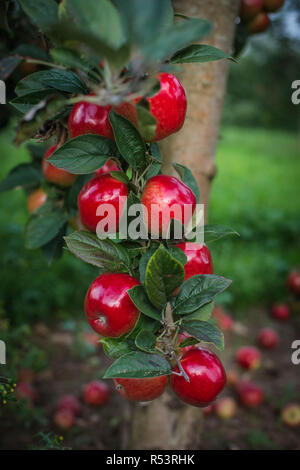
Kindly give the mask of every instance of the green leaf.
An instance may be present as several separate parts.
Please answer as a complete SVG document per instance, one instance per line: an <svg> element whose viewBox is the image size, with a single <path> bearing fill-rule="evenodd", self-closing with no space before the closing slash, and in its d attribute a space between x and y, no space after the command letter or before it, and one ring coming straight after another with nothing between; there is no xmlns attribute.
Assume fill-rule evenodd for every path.
<svg viewBox="0 0 300 470"><path fill-rule="evenodd" d="M53 59L57 63L70 68L79 69L89 73L93 66L91 63L82 57L80 55L77 51L70 49L62 47L57 47L50 50L50 54Z"/></svg>
<svg viewBox="0 0 300 470"><path fill-rule="evenodd" d="M45 98L53 94L53 89L49 89L43 88L45 89L41 89L38 91L34 91L27 94L21 94L23 95L17 97L10 101L10 104L19 111L24 114L30 111L33 107L37 105Z"/></svg>
<svg viewBox="0 0 300 470"><path fill-rule="evenodd" d="M44 204L43 210L39 212L39 210L34 213L30 218L26 226L25 233L25 245L27 249L36 249L41 247L45 245L58 235L61 229L68 219L61 209L53 206Z"/></svg>
<svg viewBox="0 0 300 470"><path fill-rule="evenodd" d="M144 168L146 164L146 156L145 158L146 148L145 143L135 127L127 120L113 111L110 111L109 117L113 130L117 146L120 152L129 165L131 165L135 170L139 170Z"/></svg>
<svg viewBox="0 0 300 470"><path fill-rule="evenodd" d="M205 241L206 243L215 241L229 235L234 235L239 236L238 232L235 231L228 227L221 225L215 224L211 224L209 225L205 225L204 228L204 235ZM197 231L199 230L198 228Z"/></svg>
<svg viewBox="0 0 300 470"><path fill-rule="evenodd" d="M116 179L128 185L130 182L130 181L124 172L120 171L110 171L110 175Z"/></svg>
<svg viewBox="0 0 300 470"><path fill-rule="evenodd" d="M195 320L193 321L183 321L180 328L181 330L186 332L201 341L214 344L219 350L224 350L224 336L222 332L214 325L205 321L201 321Z"/></svg>
<svg viewBox="0 0 300 470"><path fill-rule="evenodd" d="M156 320L161 321L161 312L154 307L150 302L148 298L144 289L144 287L139 285L134 287L129 290L128 289L128 294L135 305L138 309L140 311L147 316Z"/></svg>
<svg viewBox="0 0 300 470"><path fill-rule="evenodd" d="M14 56L9 56L0 60L0 79L4 81L9 77L22 61L20 57Z"/></svg>
<svg viewBox="0 0 300 470"><path fill-rule="evenodd" d="M158 37L164 30L172 25L174 16L171 1L167 0L114 0L114 2L120 12L125 32L128 39L137 46L142 47Z"/></svg>
<svg viewBox="0 0 300 470"><path fill-rule="evenodd" d="M8 191L9 190L14 189L21 186L24 187L39 183L43 178L43 176L40 168L32 164L26 163L22 163L11 170L4 180L0 182L0 192Z"/></svg>
<svg viewBox="0 0 300 470"><path fill-rule="evenodd" d="M177 52L170 60L171 64L186 63L205 62L214 61L222 59L231 59L231 56L220 49L209 45L205 45L201 44L202 45L193 44Z"/></svg>
<svg viewBox="0 0 300 470"><path fill-rule="evenodd" d="M160 246L151 257L147 265L145 279L145 285L148 297L152 304L159 309L164 308L167 302L171 297L175 289L180 285L181 285L184 279L184 266L172 256L170 254L161 244Z"/></svg>
<svg viewBox="0 0 300 470"><path fill-rule="evenodd" d="M124 42L124 36L119 15L117 10L109 0L89 0L83 5L82 0L65 0L65 6L66 11L80 31L85 31L92 36L100 41L104 42L108 46L114 49L118 49Z"/></svg>
<svg viewBox="0 0 300 470"><path fill-rule="evenodd" d="M209 302L211 303L206 304L187 316L185 316L185 321L197 320L204 321L208 321L211 317L214 307L214 302Z"/></svg>
<svg viewBox="0 0 300 470"><path fill-rule="evenodd" d="M168 252L184 266L185 265L187 261L187 257L183 251L179 248L175 246L169 246L168 248Z"/></svg>
<svg viewBox="0 0 300 470"><path fill-rule="evenodd" d="M115 361L107 370L103 378L148 378L171 374L171 370L169 362L163 357L159 355L145 353L138 351L126 354Z"/></svg>
<svg viewBox="0 0 300 470"><path fill-rule="evenodd" d="M137 335L135 341L136 347L146 352L150 352L150 353L155 351L156 343L156 338L155 334L147 330L141 330Z"/></svg>
<svg viewBox="0 0 300 470"><path fill-rule="evenodd" d="M68 211L72 213L75 217L78 213L78 204L77 206L78 195L82 188L93 176L93 174L89 174L87 175L82 175L78 176L73 184L67 191L65 198L65 205Z"/></svg>
<svg viewBox="0 0 300 470"><path fill-rule="evenodd" d="M86 94L88 90L85 84L77 74L70 70L51 69L46 71L40 71L30 75L24 79L19 82L16 88L16 92L19 96L29 92L33 90L41 90L47 88L53 89L64 92L77 94L82 93Z"/></svg>
<svg viewBox="0 0 300 470"><path fill-rule="evenodd" d="M209 21L197 18L191 18L186 21L182 22L166 29L161 35L157 36L155 40L145 46L144 51L145 55L150 57L154 61L160 61L169 57L176 53L179 50L189 45L193 42L201 39L211 31L211 24Z"/></svg>
<svg viewBox="0 0 300 470"><path fill-rule="evenodd" d="M185 184L191 189L195 196L198 204L200 198L200 190L197 182L190 169L189 169L183 165L176 163L173 164L173 165L175 169L181 178L184 184Z"/></svg>
<svg viewBox="0 0 300 470"><path fill-rule="evenodd" d="M141 105L137 105L136 107L138 122L138 128L141 135L146 142L148 142L154 138L155 136L157 121L156 119L150 112L147 108Z"/></svg>
<svg viewBox="0 0 300 470"><path fill-rule="evenodd" d="M66 232L67 227L67 223L61 229L56 237L55 237L49 242L45 245L42 246L42 252L48 263L48 265L52 265L53 261L57 260L62 256L63 252L63 248L64 242L63 238Z"/></svg>
<svg viewBox="0 0 300 470"><path fill-rule="evenodd" d="M178 346L180 347L178 348L183 348L187 346L199 344L199 340L195 338L191 337L189 337L187 338L181 342Z"/></svg>
<svg viewBox="0 0 300 470"><path fill-rule="evenodd" d="M115 359L120 357L127 353L128 353L132 351L129 344L124 337L120 337L122 338L102 338L101 341L100 341L103 347L104 353L108 356Z"/></svg>
<svg viewBox="0 0 300 470"><path fill-rule="evenodd" d="M157 249L158 248L151 248L148 250L141 256L139 264L140 281L144 284L145 282L145 278L147 265L150 259Z"/></svg>
<svg viewBox="0 0 300 470"><path fill-rule="evenodd" d="M19 55L20 56L28 58L29 57L35 59L47 61L49 60L49 57L46 51L42 49L41 48L31 44L20 44L14 51L14 53Z"/></svg>
<svg viewBox="0 0 300 470"><path fill-rule="evenodd" d="M102 240L98 239L96 235L89 232L81 231L77 231L65 237L65 240L68 248L75 256L92 265L116 272L127 272L130 265L130 258L126 249L119 244L113 243L113 241L108 239Z"/></svg>
<svg viewBox="0 0 300 470"><path fill-rule="evenodd" d="M195 312L197 310L202 306L212 301L216 295L222 292L230 285L232 281L223 277L215 275L195 275L184 282L181 288L179 295L173 300L173 312L177 315L184 315Z"/></svg>
<svg viewBox="0 0 300 470"><path fill-rule="evenodd" d="M49 159L53 165L59 168L62 168L74 174L88 174L93 172L105 164L110 157L116 156L117 150L115 143L105 137L92 134L85 135L82 135L68 141L54 152Z"/></svg>
<svg viewBox="0 0 300 470"><path fill-rule="evenodd" d="M53 0L20 0L20 4L25 12L30 18L34 25L45 32L49 32L56 23L58 19L58 8L57 3Z"/></svg>

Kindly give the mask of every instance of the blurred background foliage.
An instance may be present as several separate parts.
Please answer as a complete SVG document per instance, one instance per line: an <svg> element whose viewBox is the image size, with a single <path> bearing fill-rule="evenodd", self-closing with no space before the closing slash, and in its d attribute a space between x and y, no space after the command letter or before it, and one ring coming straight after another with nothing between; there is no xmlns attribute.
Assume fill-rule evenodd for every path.
<svg viewBox="0 0 300 470"><path fill-rule="evenodd" d="M300 266L300 206L299 189L300 173L299 150L299 107L291 103L291 82L299 78L300 60L299 52L300 38L298 29L299 21L300 1L287 1L282 11L273 16L271 30L250 40L237 63L231 63L227 98L225 105L217 158L218 173L213 186L209 216L210 222L228 225L240 232L241 238L224 239L211 245L216 272L233 279L233 287L223 295L222 303L233 308L237 316L241 316L253 304L267 304L285 297L284 279L290 268ZM27 217L26 198L21 190L0 194L0 254L1 260L0 287L0 321L15 325L40 321L47 323L83 316L82 299L92 279L97 276L97 269L85 264L66 252L61 260L49 266L41 253L26 251L23 242L23 229ZM9 125L0 130L1 165L0 172L1 180L16 163L30 161L26 147L15 148L12 143L17 117L12 114Z"/></svg>

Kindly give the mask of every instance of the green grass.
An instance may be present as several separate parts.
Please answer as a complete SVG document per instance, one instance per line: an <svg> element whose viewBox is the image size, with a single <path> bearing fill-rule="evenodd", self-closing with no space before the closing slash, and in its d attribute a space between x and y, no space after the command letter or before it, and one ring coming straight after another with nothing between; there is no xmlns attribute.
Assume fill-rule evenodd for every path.
<svg viewBox="0 0 300 470"><path fill-rule="evenodd" d="M286 294L284 284L286 273L291 266L300 266L300 203L299 192L300 170L298 141L295 135L282 132L240 128L223 128L221 135L217 156L218 175L214 181L209 214L210 222L224 224L236 229L242 236L224 239L211 245L216 273L229 277L234 281L228 293L223 294L223 301L233 306L239 315L253 303L267 303L283 298ZM42 317L45 321L52 318L54 311L63 317L82 315L82 299L91 279L97 275L97 270L86 265L67 253L54 266L48 267L40 252L28 252L23 247L23 227L27 218L26 199L21 189L0 194L0 254L4 269L0 278L0 293L2 300L2 309L17 323L25 317L34 320ZM13 166L29 158L25 147L17 148L12 145L13 129L0 133L1 162L0 175L1 180Z"/></svg>
<svg viewBox="0 0 300 470"><path fill-rule="evenodd" d="M225 296L224 300L235 304L238 308L243 309L251 303L259 302L267 303L274 299L279 299L286 295L284 287L284 278L289 267L300 265L300 222L299 217L300 209L299 186L300 176L299 143L296 136L285 132L235 128L226 128L222 130L217 155L218 174L214 182L209 213L210 223L222 223L236 229L241 235L240 239L224 240L211 245L214 256L216 272L229 277L234 281L230 295Z"/></svg>

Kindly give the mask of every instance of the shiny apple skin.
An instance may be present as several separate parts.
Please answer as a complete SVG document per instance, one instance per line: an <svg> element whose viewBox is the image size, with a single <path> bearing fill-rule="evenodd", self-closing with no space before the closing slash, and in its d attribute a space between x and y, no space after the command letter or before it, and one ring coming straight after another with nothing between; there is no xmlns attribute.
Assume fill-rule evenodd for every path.
<svg viewBox="0 0 300 470"><path fill-rule="evenodd" d="M139 316L139 312L131 300L127 292L131 288L141 283L138 280L125 273L105 273L96 278L92 283L86 295L84 306L86 315L89 323L94 330L103 337L118 337L131 331L135 325Z"/></svg>
<svg viewBox="0 0 300 470"><path fill-rule="evenodd" d="M143 402L150 401L159 397L164 391L168 383L168 376L164 375L158 377L137 379L127 378L117 378L113 380L114 382L115 388L122 397L130 401L139 402Z"/></svg>
<svg viewBox="0 0 300 470"><path fill-rule="evenodd" d="M183 376L171 375L171 386L179 398L189 404L198 407L205 407L211 403L223 389L226 383L226 374L223 365L217 356L211 352L207 350L199 348L195 349L186 353L180 360L182 366L190 379L188 383ZM172 371L180 372L177 364Z"/></svg>
<svg viewBox="0 0 300 470"><path fill-rule="evenodd" d="M253 34L262 33L266 31L270 25L271 22L269 17L265 12L261 12L257 15L246 24L246 28L249 34Z"/></svg>
<svg viewBox="0 0 300 470"><path fill-rule="evenodd" d="M282 321L286 321L290 318L290 314L291 314L289 306L286 304L274 304L271 309L271 312L272 316L278 320Z"/></svg>
<svg viewBox="0 0 300 470"><path fill-rule="evenodd" d="M95 171L95 175L98 176L109 173L112 171L120 171L120 169L117 164L113 159L108 159L104 165L97 170Z"/></svg>
<svg viewBox="0 0 300 470"><path fill-rule="evenodd" d="M286 0L264 0L264 10L268 12L275 12L277 11L284 5L285 1Z"/></svg>
<svg viewBox="0 0 300 470"><path fill-rule="evenodd" d="M157 77L160 83L160 89L154 96L145 98L149 105L149 111L157 120L155 135L150 141L153 142L163 139L174 133L178 132L184 124L187 106L187 101L184 89L177 77L169 73L160 73ZM122 115L136 126L138 125L138 122L136 110L133 104L129 103L125 103L115 108L116 112ZM139 98L135 100L136 104L141 98Z"/></svg>
<svg viewBox="0 0 300 470"><path fill-rule="evenodd" d="M84 134L96 134L114 141L114 135L109 119L109 113L113 106L102 106L84 101L82 101L74 105L68 119L68 127L71 139Z"/></svg>
<svg viewBox="0 0 300 470"><path fill-rule="evenodd" d="M196 243L188 242L183 242L175 246L183 251L187 258L187 262L184 267L185 271L185 280L186 280L195 275L209 274L213 274L213 263L210 251L208 247L205 244L201 245Z"/></svg>
<svg viewBox="0 0 300 470"><path fill-rule="evenodd" d="M264 396L263 390L258 386L255 384L247 381L243 381L238 384L237 389L238 396L240 401L244 406L253 408L258 406L263 402Z"/></svg>
<svg viewBox="0 0 300 470"><path fill-rule="evenodd" d="M261 346L266 349L271 349L275 347L279 344L279 337L277 333L271 328L265 328L260 331L260 332L257 340L260 346Z"/></svg>
<svg viewBox="0 0 300 470"><path fill-rule="evenodd" d="M84 226L92 232L96 232L97 224L106 216L96 216L97 208L102 204L110 204L115 208L116 214L116 232L118 229L119 221L124 208L120 204L119 197L128 197L128 188L126 184L114 178L109 174L102 174L104 175L97 176L88 181L81 190L78 196L78 206L81 220Z"/></svg>
<svg viewBox="0 0 300 470"><path fill-rule="evenodd" d="M110 392L108 385L104 382L99 380L94 380L88 384L84 387L83 396L85 403L95 406L101 406L106 404L109 400Z"/></svg>
<svg viewBox="0 0 300 470"><path fill-rule="evenodd" d="M242 0L241 5L240 16L243 21L249 20L259 13L263 8L264 4L264 0Z"/></svg>
<svg viewBox="0 0 300 470"><path fill-rule="evenodd" d="M152 233L156 235L160 235L167 232L172 217L183 224L184 220L184 205L187 204L192 206L192 213L194 212L196 205L196 197L189 187L177 178L166 175L157 175L148 180L145 186L141 197L141 201L148 211L148 228L151 233L151 219L152 215L151 204L160 204L168 206L169 208L176 204L181 208L181 217L172 211L169 217L162 217L162 213L159 214L158 223L157 227L153 220ZM185 220L185 226L189 221L190 220Z"/></svg>
<svg viewBox="0 0 300 470"><path fill-rule="evenodd" d="M42 189L38 189L29 194L29 195L27 199L27 208L29 213L33 212L43 205L46 201L47 197L47 193L43 190Z"/></svg>
<svg viewBox="0 0 300 470"><path fill-rule="evenodd" d="M244 346L239 349L236 354L236 360L238 364L242 367L247 370L254 370L258 368L260 364L261 360L261 356L260 352L256 347L252 346Z"/></svg>
<svg viewBox="0 0 300 470"><path fill-rule="evenodd" d="M58 185L64 187L68 187L72 185L76 179L78 175L75 175L63 169L56 168L54 165L47 161L48 159L56 149L57 147L56 145L52 145L46 152L43 158L42 163L42 171L46 180L50 182Z"/></svg>

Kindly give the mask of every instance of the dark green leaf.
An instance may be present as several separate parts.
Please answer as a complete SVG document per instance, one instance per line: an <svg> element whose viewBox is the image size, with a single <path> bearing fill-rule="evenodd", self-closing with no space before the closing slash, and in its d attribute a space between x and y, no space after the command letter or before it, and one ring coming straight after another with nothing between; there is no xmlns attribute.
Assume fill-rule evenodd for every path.
<svg viewBox="0 0 300 470"><path fill-rule="evenodd" d="M209 322L203 321L193 320L195 321L183 321L181 325L181 330L186 332L201 341L214 344L219 350L224 350L224 336L222 332L215 326Z"/></svg>
<svg viewBox="0 0 300 470"><path fill-rule="evenodd" d="M13 71L17 68L21 61L20 57L14 56L10 56L0 60L0 79L4 81L10 76Z"/></svg>
<svg viewBox="0 0 300 470"><path fill-rule="evenodd" d="M93 174L90 174L86 175L81 175L77 177L74 183L67 192L66 194L65 201L66 207L70 213L74 212L73 213L72 215L76 216L78 212L78 207L77 203L78 195L83 186L93 177Z"/></svg>
<svg viewBox="0 0 300 470"><path fill-rule="evenodd" d="M130 182L130 181L126 175L126 174L121 171L111 171L110 174L111 176L120 181L128 185Z"/></svg>
<svg viewBox="0 0 300 470"><path fill-rule="evenodd" d="M162 163L162 157L159 146L158 146L157 142L154 142L150 144L150 151L153 158L159 162Z"/></svg>
<svg viewBox="0 0 300 470"><path fill-rule="evenodd" d="M62 210L56 207L51 207L47 206L41 212L37 211L31 216L27 224L25 231L25 244L26 248L31 249L36 249L41 247L45 245L58 235L61 229L67 221L67 217L62 211Z"/></svg>
<svg viewBox="0 0 300 470"><path fill-rule="evenodd" d="M0 182L0 192L9 190L14 189L21 186L24 187L39 183L43 178L43 176L40 168L32 164L26 163L22 163L11 170L4 180Z"/></svg>
<svg viewBox="0 0 300 470"><path fill-rule="evenodd" d="M156 343L156 336L151 332L147 330L141 330L136 337L135 341L136 347L146 352L153 352L155 351Z"/></svg>
<svg viewBox="0 0 300 470"><path fill-rule="evenodd" d="M45 88L43 89L38 90L40 91L34 91L17 97L10 101L10 104L19 111L24 114L31 110L31 108L35 106L41 102L44 98L53 94L53 89L49 89Z"/></svg>
<svg viewBox="0 0 300 470"><path fill-rule="evenodd" d="M219 239L229 235L235 235L239 236L239 234L235 231L228 227L221 225L215 224L211 224L209 225L205 225L204 228L204 238L206 243L211 242ZM197 231L199 230L198 228Z"/></svg>
<svg viewBox="0 0 300 470"><path fill-rule="evenodd" d="M43 31L46 32L50 31L56 23L58 19L58 8L57 3L53 0L20 0L20 4L25 12L30 18L34 25Z"/></svg>
<svg viewBox="0 0 300 470"><path fill-rule="evenodd" d="M168 248L168 252L183 265L185 265L187 261L187 257L183 251L179 248L175 246L169 246Z"/></svg>
<svg viewBox="0 0 300 470"><path fill-rule="evenodd" d="M181 285L184 279L184 266L172 256L169 253L161 244L160 246L151 257L147 265L145 279L145 283L147 294L152 304L159 309L163 309L176 288Z"/></svg>
<svg viewBox="0 0 300 470"><path fill-rule="evenodd" d="M145 143L135 127L127 120L113 111L110 111L109 117L113 130L117 146L120 152L126 161L136 170L143 169L146 164L146 156L145 158L146 148Z"/></svg>
<svg viewBox="0 0 300 470"><path fill-rule="evenodd" d="M146 142L148 142L154 138L155 136L157 122L156 118L152 115L148 109L141 105L137 105L136 108L138 120L138 128L141 135Z"/></svg>
<svg viewBox="0 0 300 470"><path fill-rule="evenodd" d="M31 44L21 44L15 49L14 53L19 55L20 56L28 58L28 57L31 58L39 60L48 61L49 57L46 51L42 49L41 48Z"/></svg>
<svg viewBox="0 0 300 470"><path fill-rule="evenodd" d="M143 286L136 286L128 290L128 294L135 305L138 309L140 311L147 316L156 320L161 321L161 312L154 307L153 306L150 302L147 296Z"/></svg>
<svg viewBox="0 0 300 470"><path fill-rule="evenodd" d="M96 235L89 232L81 231L76 231L64 238L69 250L77 257L88 263L98 267L117 272L118 270L127 272L130 264L130 259L127 250L119 244L113 243L113 241L108 239L102 240L98 239Z"/></svg>
<svg viewBox="0 0 300 470"><path fill-rule="evenodd" d="M50 50L50 54L55 61L57 63L70 68L79 69L89 73L93 66L91 63L82 57L80 55L77 51L70 49L61 47L57 47Z"/></svg>
<svg viewBox="0 0 300 470"><path fill-rule="evenodd" d="M166 359L160 355L150 354L139 351L126 354L115 361L107 370L103 378L147 378L171 374L171 370L170 365Z"/></svg>
<svg viewBox="0 0 300 470"><path fill-rule="evenodd" d="M185 316L185 321L198 320L204 321L208 321L211 317L212 312L214 308L214 302L210 302L210 303L204 305L197 310L192 313Z"/></svg>
<svg viewBox="0 0 300 470"><path fill-rule="evenodd" d="M18 96L26 94L31 91L35 91L40 90L47 88L53 89L64 92L71 93L87 93L87 88L85 84L78 75L73 72L69 70L52 69L45 71L40 71L30 75L24 79L19 82L16 88L16 92Z"/></svg>
<svg viewBox="0 0 300 470"><path fill-rule="evenodd" d="M67 224L65 224L61 229L56 237L49 242L45 245L42 246L42 251L48 263L48 265L51 265L54 260L57 260L62 256L63 252L64 239L63 238L66 232Z"/></svg>
<svg viewBox="0 0 300 470"><path fill-rule="evenodd" d="M183 165L176 163L172 164L176 170L184 183L191 189L195 196L198 204L200 198L200 192L198 184L190 169L189 169Z"/></svg>
<svg viewBox="0 0 300 470"><path fill-rule="evenodd" d="M173 312L177 315L184 315L195 312L197 310L202 306L212 301L216 295L222 292L231 284L231 280L215 275L195 275L184 282L181 288L179 295L173 300Z"/></svg>
<svg viewBox="0 0 300 470"><path fill-rule="evenodd" d="M141 256L139 264L140 281L144 284L145 282L145 278L147 265L150 259L155 252L157 248L152 248L148 250Z"/></svg>
<svg viewBox="0 0 300 470"><path fill-rule="evenodd" d="M198 341L197 339L192 337L188 337L179 344L179 348L183 348L187 346L194 345L198 344L199 343L199 339Z"/></svg>
<svg viewBox="0 0 300 470"><path fill-rule="evenodd" d="M127 353L131 352L131 350L130 346L124 337L120 337L122 338L103 338L101 339L101 343L103 347L104 353L108 356L115 359L120 357Z"/></svg>
<svg viewBox="0 0 300 470"><path fill-rule="evenodd" d="M68 141L53 153L49 159L53 165L59 168L62 168L74 174L87 174L91 173L104 165L109 158L117 155L117 149L115 143L105 137L92 134L87 134L75 138Z"/></svg>
<svg viewBox="0 0 300 470"><path fill-rule="evenodd" d="M183 63L206 62L218 60L223 59L229 59L232 57L220 49L209 45L205 45L201 44L202 45L193 44L179 51L171 58L170 62L173 64Z"/></svg>

